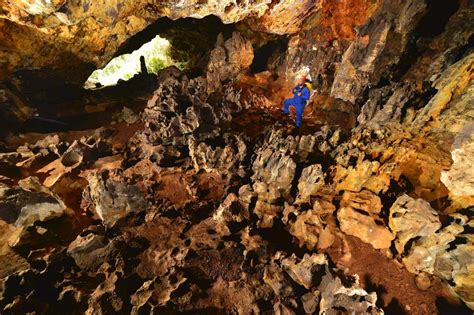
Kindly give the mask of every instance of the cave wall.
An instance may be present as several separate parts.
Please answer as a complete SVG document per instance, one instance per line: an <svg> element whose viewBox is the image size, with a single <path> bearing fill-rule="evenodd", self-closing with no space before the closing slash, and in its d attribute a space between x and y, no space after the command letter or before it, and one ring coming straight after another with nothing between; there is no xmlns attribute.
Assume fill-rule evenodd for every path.
<svg viewBox="0 0 474 315"><path fill-rule="evenodd" d="M0 116L8 118L7 129L33 115L32 106L41 113L69 118L69 131L10 133L0 147L0 266L0 309L5 312L35 312L63 313L73 308L82 313L143 312L330 313L351 310L355 313L383 314L380 305L388 311L410 310L413 314L434 313L440 310L437 299L446 287L468 306L474 308L472 227L474 198L473 92L472 1L446 2L414 0L348 1L277 1L201 1L161 2L155 5L127 2L110 8L101 2L13 1L3 5L3 55L14 76L4 72L5 82L0 83ZM80 90L72 83L66 90L64 81L75 81L82 76L81 66L104 63L110 57L138 46L160 29L172 39L186 42L198 36L171 19L187 16L200 17L213 13L226 22L241 21L225 30L212 30L205 42L176 51L208 54L199 74L170 67L154 75L142 74L113 88L92 92ZM280 103L264 100L269 92L286 93L290 90L272 77L291 83L295 72L308 65L318 91L329 103L315 103L315 109L334 113L314 126L306 115L302 132L292 129L293 122L277 113ZM449 305L451 313L469 313L460 301L457 307ZM337 119L349 112L354 119L349 124ZM210 25L201 19L196 29ZM156 20L157 16L170 16L169 20ZM265 50L277 46L273 56Z"/></svg>
<svg viewBox="0 0 474 315"><path fill-rule="evenodd" d="M269 0L250 1L196 1L125 1L39 1L10 1L2 3L0 9L0 36L6 39L0 43L0 57L3 76L16 70L43 67L47 67L68 71L68 66L74 68L74 76L64 76L71 81L84 81L89 73L83 69L86 65L104 66L112 57L123 42L161 17L168 17L173 20L186 17L201 18L211 15L217 16L225 23L235 23L249 16L255 20L250 25L257 25L260 30L282 34L292 33L296 31L308 14L312 13L316 8L315 2L310 0L295 2L289 0L273 2Z"/></svg>

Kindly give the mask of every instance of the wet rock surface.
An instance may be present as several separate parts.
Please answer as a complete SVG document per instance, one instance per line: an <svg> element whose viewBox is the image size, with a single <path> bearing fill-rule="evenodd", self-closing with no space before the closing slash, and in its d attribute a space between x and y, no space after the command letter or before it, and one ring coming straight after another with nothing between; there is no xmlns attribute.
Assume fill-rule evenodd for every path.
<svg viewBox="0 0 474 315"><path fill-rule="evenodd" d="M0 132L0 182L0 314L216 313L263 314L469 314L474 307L473 178L472 49L469 45L472 5L467 1L440 4L421 0L401 1L391 0L350 2L273 1L125 3L113 10L100 5L51 2L8 2L0 13L9 17L0 27L31 32L50 29L49 37L36 45L79 31L97 30L71 46L69 52L89 61L93 51L99 64L117 50L117 45L160 16L178 17L216 15L226 22L243 21L228 34L219 35L198 69L166 68L155 75L139 75L127 83L79 98L88 115L71 111L68 119L91 124L71 124L53 132ZM304 66L311 73L318 93L306 107L302 130L294 130L292 118L278 113L292 75ZM39 93L24 98L14 84L0 85L0 116L20 125L35 115L31 100L42 99ZM10 68L41 66L46 59L37 58L24 65L14 58L17 51L8 58ZM57 44L45 56L51 59L63 58ZM287 38L277 38L256 31L292 35ZM100 47L106 32L111 45ZM65 111L52 118L66 118ZM93 50L86 43L97 42ZM262 66L265 72L252 73Z"/></svg>

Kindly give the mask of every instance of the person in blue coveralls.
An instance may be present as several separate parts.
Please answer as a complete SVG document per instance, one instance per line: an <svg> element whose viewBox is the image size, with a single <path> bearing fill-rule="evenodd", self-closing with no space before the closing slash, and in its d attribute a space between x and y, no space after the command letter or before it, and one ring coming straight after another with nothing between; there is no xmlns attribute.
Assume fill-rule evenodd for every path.
<svg viewBox="0 0 474 315"><path fill-rule="evenodd" d="M285 115L289 115L289 107L294 105L296 112L296 127L299 128L301 127L303 115L304 108L310 97L310 91L306 84L306 75L301 74L296 77L296 85L293 89L292 94L293 92L293 98L286 99L283 104L283 112Z"/></svg>

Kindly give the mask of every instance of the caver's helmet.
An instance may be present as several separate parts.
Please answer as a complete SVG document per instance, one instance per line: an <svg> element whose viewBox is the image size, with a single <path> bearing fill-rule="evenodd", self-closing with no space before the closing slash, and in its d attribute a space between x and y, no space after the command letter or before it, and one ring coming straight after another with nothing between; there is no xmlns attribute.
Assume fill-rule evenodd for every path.
<svg viewBox="0 0 474 315"><path fill-rule="evenodd" d="M302 73L298 73L296 76L296 79L300 79L300 78L304 80L302 81L305 81L307 77L306 74Z"/></svg>
<svg viewBox="0 0 474 315"><path fill-rule="evenodd" d="M310 74L310 70L309 67L305 66L304 65L296 74L296 79L302 78L306 81L312 81Z"/></svg>

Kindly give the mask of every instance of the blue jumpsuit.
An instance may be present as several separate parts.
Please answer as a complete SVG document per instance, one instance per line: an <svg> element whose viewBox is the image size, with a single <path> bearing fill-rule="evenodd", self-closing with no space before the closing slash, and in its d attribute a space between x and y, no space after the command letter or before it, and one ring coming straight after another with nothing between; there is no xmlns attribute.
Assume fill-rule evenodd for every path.
<svg viewBox="0 0 474 315"><path fill-rule="evenodd" d="M301 85L296 85L293 90L294 98L286 99L283 104L284 108L284 113L289 115L289 106L294 106L296 110L296 127L299 128L302 122L302 117L305 106L310 97L310 93L308 89L305 85L299 86ZM301 96L298 96L298 93L301 93Z"/></svg>

